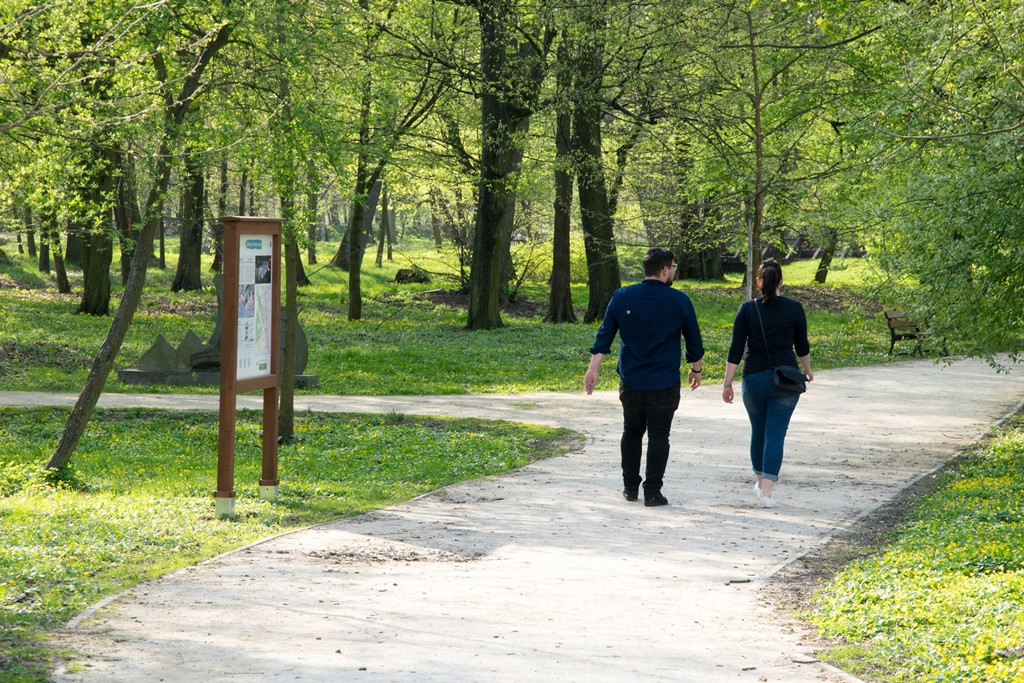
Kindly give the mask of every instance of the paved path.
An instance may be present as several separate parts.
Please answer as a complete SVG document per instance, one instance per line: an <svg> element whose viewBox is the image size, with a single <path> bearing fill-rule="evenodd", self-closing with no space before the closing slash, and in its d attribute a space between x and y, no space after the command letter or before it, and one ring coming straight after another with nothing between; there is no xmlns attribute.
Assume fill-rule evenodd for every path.
<svg viewBox="0 0 1024 683"><path fill-rule="evenodd" d="M747 420L741 404L724 405L717 384L686 394L676 415L665 492L672 505L652 509L621 499L617 449L621 416L615 392L453 397L302 397L296 409L482 416L573 427L587 433L585 449L499 477L466 483L390 508L271 539L139 586L72 621L60 642L88 652L83 670L58 674L57 681L250 681L254 680L371 681L768 681L787 682L853 680L815 661L807 632L759 603L759 589L772 574L949 457L1014 408L1024 395L1024 367L999 374L980 361L959 361L947 367L920 360L879 367L821 371L795 412L774 510L756 508L746 454ZM216 409L216 397L105 394L100 404ZM0 393L0 406L34 402L30 394ZM75 396L56 396L45 400L70 405Z"/></svg>

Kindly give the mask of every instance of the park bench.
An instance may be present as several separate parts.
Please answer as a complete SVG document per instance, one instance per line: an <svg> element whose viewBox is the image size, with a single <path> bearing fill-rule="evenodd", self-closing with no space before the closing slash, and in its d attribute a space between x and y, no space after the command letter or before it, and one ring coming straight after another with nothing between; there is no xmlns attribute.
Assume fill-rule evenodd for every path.
<svg viewBox="0 0 1024 683"><path fill-rule="evenodd" d="M923 357L922 341L932 335L923 329L921 323L909 317L904 311L885 311L884 314L891 336L889 355L893 355L896 342L907 340L914 342L914 349L908 354L898 354L901 355L916 355ZM949 355L943 343L943 355Z"/></svg>

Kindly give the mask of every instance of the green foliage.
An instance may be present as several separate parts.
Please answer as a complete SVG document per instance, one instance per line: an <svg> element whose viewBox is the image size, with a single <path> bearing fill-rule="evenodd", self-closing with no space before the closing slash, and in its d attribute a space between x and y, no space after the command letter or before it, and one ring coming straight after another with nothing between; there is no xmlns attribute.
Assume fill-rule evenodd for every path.
<svg viewBox="0 0 1024 683"><path fill-rule="evenodd" d="M877 555L852 563L822 589L809 616L826 637L842 639L843 645L828 654L832 660L853 672L871 668L874 676L893 681L958 681L984 683L1008 683L1022 680L1024 673L1024 562L1019 550L1024 546L1024 487L1019 476L1024 463L1024 426L1019 422L961 458L960 466L946 472L944 484L937 492L921 500L909 520L894 533L889 546Z"/></svg>
<svg viewBox="0 0 1024 683"><path fill-rule="evenodd" d="M914 282L910 308L937 333L961 340L964 352L984 357L1024 349L1024 317L1020 303L1024 290L1022 242L1020 164L1022 145L1019 129L1024 109L1016 68L1024 55L1024 13L1019 2L1000 0L978 4L952 0L940 3L913 2L886 6L887 20L880 25L879 43L891 45L892 53L873 53L871 59L885 88L876 89L876 99L866 100L859 125L861 148L887 163L874 165L858 182L864 188L862 208L873 213L877 227L872 233L872 249L895 283Z"/></svg>
<svg viewBox="0 0 1024 683"><path fill-rule="evenodd" d="M236 521L217 520L210 492L216 481L217 415L202 413L171 413L149 410L97 411L76 453L73 476L55 482L42 476L39 466L68 410L60 409L4 410L0 415L0 439L7 455L0 465L0 635L1 654L0 675L45 660L33 642L41 632L53 628L102 597L139 582L273 534L389 505L463 480L499 473L581 446L581 438L567 430L487 420L426 418L409 415L297 415L294 441L280 449L281 498L274 504L257 500L261 466L261 414L247 410L238 413L236 464Z"/></svg>

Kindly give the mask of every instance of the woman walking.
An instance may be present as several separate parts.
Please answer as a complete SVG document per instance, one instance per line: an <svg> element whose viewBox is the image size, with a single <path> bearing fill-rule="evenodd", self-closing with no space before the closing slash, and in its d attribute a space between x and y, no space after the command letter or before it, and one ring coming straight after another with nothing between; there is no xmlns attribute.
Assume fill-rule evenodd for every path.
<svg viewBox="0 0 1024 683"><path fill-rule="evenodd" d="M773 385L773 368L785 366L800 367L808 382L813 381L805 312L800 302L779 295L782 282L782 268L774 259L767 259L760 266L756 281L763 296L744 302L740 307L735 318L722 395L724 402L732 404L734 397L732 383L741 361L745 362L741 388L743 402L751 424L750 456L752 467L757 479L754 489L761 507L770 508L776 506L772 495L781 468L785 438L791 417L800 395L780 392Z"/></svg>

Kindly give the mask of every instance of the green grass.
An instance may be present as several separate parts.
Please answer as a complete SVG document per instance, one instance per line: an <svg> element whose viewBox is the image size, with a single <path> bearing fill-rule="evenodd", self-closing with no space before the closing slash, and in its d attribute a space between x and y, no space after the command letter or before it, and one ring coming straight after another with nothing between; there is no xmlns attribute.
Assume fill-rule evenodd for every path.
<svg viewBox="0 0 1024 683"><path fill-rule="evenodd" d="M396 270L416 262L439 274L453 271L440 255L424 245L414 244L397 248L395 261L378 268L370 262L363 270L363 320L347 321L347 274L331 267L307 267L313 285L299 289L300 320L310 348L307 373L318 376L318 387L304 392L348 395L443 394L580 390L597 324L554 325L543 322L547 299L543 272L523 286L518 297L536 304L520 308L531 316L503 315L504 329L469 333L464 330L467 316L464 306L433 302L428 291L452 287L452 282L440 275L428 284L394 285ZM109 327L110 319L74 315L79 296L53 294L51 289L0 289L0 390L80 391L92 359ZM817 369L888 362L888 333L877 304L868 300L873 294L872 275L861 260L838 262L827 286L812 285L816 262L799 262L785 267L786 292L804 300L808 314L813 366ZM217 300L212 286L199 293L169 293L173 267L163 270L150 268L146 295L115 362L118 368L133 368L160 333L175 347L191 328L205 341L213 333ZM708 350L705 382L721 380L733 317L743 298L740 276L732 276L722 283L683 281L674 285L692 295ZM0 275L37 286L45 283L25 256L17 256L13 267L0 268ZM106 391L216 392L216 387L191 388L127 385L111 372ZM581 315L587 300L586 286L576 283L572 292ZM614 356L609 355L602 375L614 377ZM635 271L637 259L625 248L623 262ZM641 279L637 272L623 272L624 284Z"/></svg>
<svg viewBox="0 0 1024 683"><path fill-rule="evenodd" d="M959 459L956 467L947 468L941 489L919 500L910 518L893 533L888 545L879 554L859 560L844 569L818 593L808 618L828 637L842 641L826 655L829 660L848 671L880 681L1011 683L1024 680L1024 499L1024 486L1020 474L1024 466L1024 422L1018 419Z"/></svg>
<svg viewBox="0 0 1024 683"><path fill-rule="evenodd" d="M51 651L44 643L46 633L96 601L126 587L270 535L386 506L464 480L505 472L541 458L582 447L582 438L566 430L496 421L389 415L299 414L296 419L296 439L279 450L280 498L275 504L258 500L261 460L261 414L241 410L237 428L235 520L216 519L211 492L216 482L217 414L175 413L149 410L97 411L68 469L56 479L41 470L67 409L6 409L0 412L0 443L5 444L0 469L0 680L45 680L45 670L53 658L70 655Z"/></svg>

